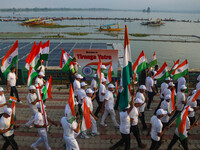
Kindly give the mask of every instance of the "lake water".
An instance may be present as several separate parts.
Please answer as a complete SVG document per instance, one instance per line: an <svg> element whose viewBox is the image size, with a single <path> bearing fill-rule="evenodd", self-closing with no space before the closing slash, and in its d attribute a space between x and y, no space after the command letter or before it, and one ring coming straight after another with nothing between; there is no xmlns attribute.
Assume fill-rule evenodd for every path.
<svg viewBox="0 0 200 150"><path fill-rule="evenodd" d="M170 68L173 64L173 61L179 59L184 62L184 59L188 59L190 68L200 68L200 60L199 62L200 54L200 44L198 43L158 42L130 41L132 53L132 58L134 62L143 49L149 61L150 61L154 51L156 51L157 58L160 66L166 61ZM152 19L160 18L164 19L167 18L171 18L179 20L183 20L181 19L196 21L194 20L200 19L200 14L186 13L163 13L159 12L145 13L141 12L119 11L49 11L47 12L20 12L20 17L83 17L115 17L138 18L143 18L147 19L154 18ZM166 22L165 26L156 27L152 27L144 26L140 25L141 21L126 22L115 20L121 24L119 25L123 28L126 23L127 24L129 33L144 33L163 34L161 33L170 34L182 34L195 35L200 36L200 23L186 22ZM39 28L32 28L18 25L19 22L0 22L0 32L63 32L97 32L96 27L76 28L49 29ZM115 21L111 20L65 20L61 21L55 21L59 24L76 25L97 25L97 27L101 24L107 24L114 23ZM101 34L91 34L82 37L109 38L116 38ZM13 12L0 12L0 16L13 16ZM100 41L96 41L97 42L115 43L117 42L123 44L123 41L117 41L111 40L107 41ZM184 38L178 37L173 38L171 37L166 37L169 39L175 39L179 40ZM156 39L164 37L154 37L144 37L146 38ZM93 42L95 41L82 40L78 42ZM60 40L58 41L68 42L68 40ZM195 38L192 40L200 40L200 39ZM137 37L135 37L129 37L133 39ZM119 38L124 36L120 35ZM71 37L68 34L67 37Z"/></svg>

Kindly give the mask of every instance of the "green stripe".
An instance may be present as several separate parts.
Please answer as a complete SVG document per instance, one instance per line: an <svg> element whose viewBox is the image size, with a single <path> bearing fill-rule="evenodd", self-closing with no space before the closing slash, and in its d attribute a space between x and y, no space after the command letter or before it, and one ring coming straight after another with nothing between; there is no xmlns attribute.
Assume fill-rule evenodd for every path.
<svg viewBox="0 0 200 150"><path fill-rule="evenodd" d="M46 86L46 84L43 89L43 95L44 93L43 100L44 101L46 99L47 91L48 90Z"/></svg>
<svg viewBox="0 0 200 150"><path fill-rule="evenodd" d="M31 77L30 81L29 86L31 86L33 78L34 78L39 74L36 72L34 72L32 73L30 79Z"/></svg>
<svg viewBox="0 0 200 150"><path fill-rule="evenodd" d="M124 67L122 71L123 71L122 74L122 81L123 87L125 87L129 85L130 83L130 76L129 69L129 65L128 65Z"/></svg>
<svg viewBox="0 0 200 150"><path fill-rule="evenodd" d="M40 57L40 59L47 61L48 59L48 54L41 54Z"/></svg>
<svg viewBox="0 0 200 150"><path fill-rule="evenodd" d="M168 77L170 76L169 71L168 71L160 78L156 80L163 81Z"/></svg>
<svg viewBox="0 0 200 150"><path fill-rule="evenodd" d="M175 80L186 75L188 73L188 69L186 69L186 70L178 74L175 74L172 78Z"/></svg>
<svg viewBox="0 0 200 150"><path fill-rule="evenodd" d="M133 71L132 66L132 62L128 62L129 70L130 78L133 78Z"/></svg>
<svg viewBox="0 0 200 150"><path fill-rule="evenodd" d="M152 61L151 61L148 66L148 68L152 67L158 64L157 59Z"/></svg>
<svg viewBox="0 0 200 150"><path fill-rule="evenodd" d="M129 100L129 93L128 86L126 86L126 88L125 86L123 90L120 94L119 103L120 111L122 111L128 106Z"/></svg>
<svg viewBox="0 0 200 150"><path fill-rule="evenodd" d="M146 61L142 63L137 67L137 69L136 73L138 73L146 69L147 67L148 69L148 63Z"/></svg>
<svg viewBox="0 0 200 150"><path fill-rule="evenodd" d="M68 59L67 62L62 69L62 71L67 71L65 72L69 71L70 67L69 69L69 66L71 59Z"/></svg>
<svg viewBox="0 0 200 150"><path fill-rule="evenodd" d="M17 55L14 57L13 58L11 63L4 72L3 74L5 78L6 80L7 78L8 73L12 70L10 70L11 68L12 67L17 63L18 59L18 55Z"/></svg>

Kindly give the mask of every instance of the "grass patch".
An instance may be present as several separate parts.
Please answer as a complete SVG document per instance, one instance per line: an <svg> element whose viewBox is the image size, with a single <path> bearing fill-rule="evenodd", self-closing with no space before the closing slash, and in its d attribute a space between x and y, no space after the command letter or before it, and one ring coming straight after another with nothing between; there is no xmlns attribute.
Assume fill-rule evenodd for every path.
<svg viewBox="0 0 200 150"><path fill-rule="evenodd" d="M118 37L118 34L112 33L107 33L103 35L106 35L114 37Z"/></svg>
<svg viewBox="0 0 200 150"><path fill-rule="evenodd" d="M67 33L68 35L77 36L84 36L88 35L88 33L84 33L76 32L70 32L72 33Z"/></svg>
<svg viewBox="0 0 200 150"><path fill-rule="evenodd" d="M27 33L7 33L5 34L0 34L0 37L33 37L38 35L39 34Z"/></svg>
<svg viewBox="0 0 200 150"><path fill-rule="evenodd" d="M46 35L48 36L43 36L43 38L62 38L66 36L61 35Z"/></svg>
<svg viewBox="0 0 200 150"><path fill-rule="evenodd" d="M139 37L146 37L150 35L146 34L134 33L136 34L129 34L130 36Z"/></svg>
<svg viewBox="0 0 200 150"><path fill-rule="evenodd" d="M36 27L49 28L64 28L77 27L81 27L79 28L84 27L95 27L95 25L61 25L55 24L57 25L50 25L46 26L44 25L34 26Z"/></svg>

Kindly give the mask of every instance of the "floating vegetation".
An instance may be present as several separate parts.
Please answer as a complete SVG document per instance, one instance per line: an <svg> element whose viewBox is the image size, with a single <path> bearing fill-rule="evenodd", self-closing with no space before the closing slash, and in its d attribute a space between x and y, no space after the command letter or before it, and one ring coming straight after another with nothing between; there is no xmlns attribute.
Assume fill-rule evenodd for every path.
<svg viewBox="0 0 200 150"><path fill-rule="evenodd" d="M95 25L60 25L56 24L54 25L50 25L46 26L44 25L34 26L36 27L49 28L64 28L77 27L81 28L82 27L95 27Z"/></svg>
<svg viewBox="0 0 200 150"><path fill-rule="evenodd" d="M48 35L42 37L44 38L64 38L65 36L58 34L56 35Z"/></svg>
<svg viewBox="0 0 200 150"><path fill-rule="evenodd" d="M87 33L75 32L70 32L72 33L67 33L68 35L77 36L85 36L89 34Z"/></svg>
<svg viewBox="0 0 200 150"><path fill-rule="evenodd" d="M39 34L29 33L7 33L5 34L0 34L0 37L33 37L38 35Z"/></svg>
<svg viewBox="0 0 200 150"><path fill-rule="evenodd" d="M135 34L133 33L128 35L131 35L129 36L140 37L145 37L150 36L148 34L144 34L136 33Z"/></svg>

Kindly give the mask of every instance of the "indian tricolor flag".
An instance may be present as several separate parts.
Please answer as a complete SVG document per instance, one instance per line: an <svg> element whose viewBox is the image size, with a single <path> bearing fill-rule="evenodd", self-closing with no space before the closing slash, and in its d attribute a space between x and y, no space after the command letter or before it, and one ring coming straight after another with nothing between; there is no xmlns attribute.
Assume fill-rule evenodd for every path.
<svg viewBox="0 0 200 150"><path fill-rule="evenodd" d="M200 95L200 88L196 93L191 96L190 100L191 102L195 102Z"/></svg>
<svg viewBox="0 0 200 150"><path fill-rule="evenodd" d="M175 109L175 105L176 99L175 101L176 98L175 93L175 89L174 87L171 93L171 97L170 106L171 111L174 111Z"/></svg>
<svg viewBox="0 0 200 150"><path fill-rule="evenodd" d="M18 61L18 40L17 40L10 49L10 50L7 51L7 53L2 60L1 66L1 70L4 75L5 79L7 76L7 75L10 71L11 67L13 67Z"/></svg>
<svg viewBox="0 0 200 150"><path fill-rule="evenodd" d="M69 99L68 103L71 110L73 116L76 116L76 111L75 102L73 88L71 83L70 85L69 98Z"/></svg>
<svg viewBox="0 0 200 150"><path fill-rule="evenodd" d="M118 93L118 88L119 90L118 83L118 79L115 83L115 90L114 97L117 97Z"/></svg>
<svg viewBox="0 0 200 150"><path fill-rule="evenodd" d="M111 83L112 81L112 73L113 69L112 66L112 62L110 62L110 64L107 76L107 84Z"/></svg>
<svg viewBox="0 0 200 150"><path fill-rule="evenodd" d="M179 136L181 140L185 140L183 139L187 138L186 123L188 114L188 110L189 106L187 106L178 116L176 120L176 124L178 131Z"/></svg>
<svg viewBox="0 0 200 150"><path fill-rule="evenodd" d="M49 50L50 45L50 41L49 40L41 46L42 50L41 49L41 54L40 59L43 60L47 61L48 60Z"/></svg>
<svg viewBox="0 0 200 150"><path fill-rule="evenodd" d="M75 72L75 68L71 60L69 66L71 72L74 73Z"/></svg>
<svg viewBox="0 0 200 150"><path fill-rule="evenodd" d="M153 77L153 79L156 79L162 81L166 79L168 76L169 78L169 73L167 64L165 61L163 65Z"/></svg>
<svg viewBox="0 0 200 150"><path fill-rule="evenodd" d="M85 98L83 98L83 103L82 107L81 120L82 120L81 125L81 131L85 131L91 128L91 120L89 108L88 109L87 105L85 101Z"/></svg>
<svg viewBox="0 0 200 150"><path fill-rule="evenodd" d="M174 63L174 64L169 72L170 72L170 74L178 67L179 63L179 59L175 62Z"/></svg>
<svg viewBox="0 0 200 150"><path fill-rule="evenodd" d="M29 67L29 69L27 81L27 86L31 86L33 78L34 78L39 74L31 67Z"/></svg>
<svg viewBox="0 0 200 150"><path fill-rule="evenodd" d="M29 63L32 56L33 52L35 49L37 45L36 46L36 42L35 41L33 45L30 53L27 57L25 61L26 61L26 62L25 68L28 70L30 69L30 65L31 64L27 63L28 61Z"/></svg>
<svg viewBox="0 0 200 150"><path fill-rule="evenodd" d="M72 57L66 52L61 48L62 49L62 53L60 61L60 68L62 68L62 71L69 71L70 67L70 62L72 61Z"/></svg>
<svg viewBox="0 0 200 150"><path fill-rule="evenodd" d="M152 59L152 60L149 64L148 66L149 68L154 66L157 65L158 61L157 63L156 53L154 52Z"/></svg>
<svg viewBox="0 0 200 150"><path fill-rule="evenodd" d="M188 67L189 69L187 58L183 63L178 66L172 73L173 77L171 77L175 80L186 75L188 72Z"/></svg>
<svg viewBox="0 0 200 150"><path fill-rule="evenodd" d="M101 63L102 65L101 60L100 58L99 61L96 73L97 74L96 78L98 86L99 88L100 86L102 77L101 76Z"/></svg>
<svg viewBox="0 0 200 150"><path fill-rule="evenodd" d="M43 88L43 95L44 93L43 100L44 100L48 98L52 98L51 93L51 86L52 76L50 76L49 80L48 80Z"/></svg>
<svg viewBox="0 0 200 150"><path fill-rule="evenodd" d="M15 104L17 100L17 98L10 96L9 103L11 103L12 107L11 105L12 110L11 121L10 125L11 123L11 127L12 125L13 127L16 120L15 106Z"/></svg>

